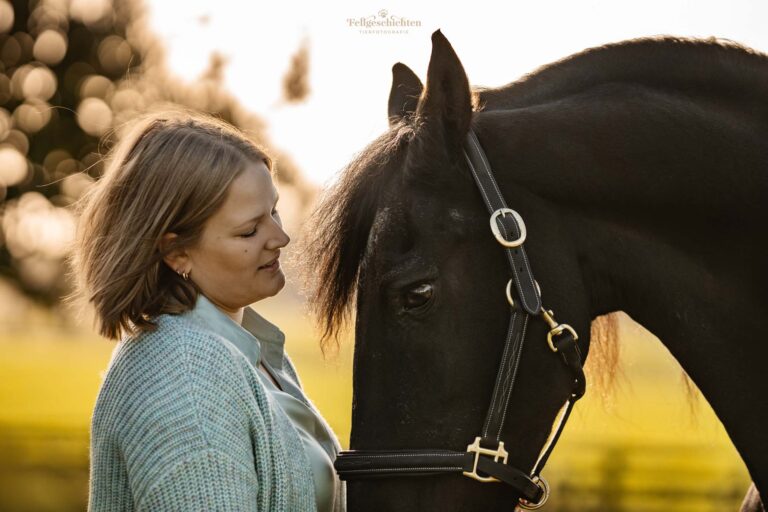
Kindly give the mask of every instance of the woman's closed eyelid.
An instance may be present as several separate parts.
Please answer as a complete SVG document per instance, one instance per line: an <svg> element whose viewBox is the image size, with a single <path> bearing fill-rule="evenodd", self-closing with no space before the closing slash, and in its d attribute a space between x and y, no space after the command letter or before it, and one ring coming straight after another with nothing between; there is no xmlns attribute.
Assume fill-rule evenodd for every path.
<svg viewBox="0 0 768 512"><path fill-rule="evenodd" d="M250 232L240 235L242 237L249 237L254 236L257 232L258 230L256 226L254 226L253 230ZM278 208L274 208L271 213L273 216L279 214Z"/></svg>
<svg viewBox="0 0 768 512"><path fill-rule="evenodd" d="M250 237L256 234L257 230L257 229L255 226L254 229L250 232L240 235L242 237Z"/></svg>

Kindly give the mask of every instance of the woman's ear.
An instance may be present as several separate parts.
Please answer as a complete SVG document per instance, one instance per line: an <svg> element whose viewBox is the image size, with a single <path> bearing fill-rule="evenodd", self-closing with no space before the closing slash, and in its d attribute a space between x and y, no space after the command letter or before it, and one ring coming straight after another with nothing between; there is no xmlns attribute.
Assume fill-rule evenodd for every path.
<svg viewBox="0 0 768 512"><path fill-rule="evenodd" d="M169 232L162 235L159 245L160 252L163 256L163 261L174 271L180 274L185 272L189 273L192 269L188 268L190 259L188 254L183 248L174 248L178 234Z"/></svg>

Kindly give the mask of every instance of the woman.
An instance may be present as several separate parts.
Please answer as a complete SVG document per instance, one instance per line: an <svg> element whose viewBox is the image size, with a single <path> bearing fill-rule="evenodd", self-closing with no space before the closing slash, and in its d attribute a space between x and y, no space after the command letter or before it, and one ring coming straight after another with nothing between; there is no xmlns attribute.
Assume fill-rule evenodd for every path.
<svg viewBox="0 0 768 512"><path fill-rule="evenodd" d="M138 120L112 151L104 175L83 199L72 266L80 289L94 306L101 335L118 341L96 402L92 420L89 510L179 510L338 511L344 509L344 490L331 466L340 445L326 423L303 393L293 366L283 351L284 334L248 305L279 293L286 281L278 258L290 239L283 230L277 209L278 195L271 178L272 160L255 144L231 126L212 117L191 112L154 113Z"/></svg>

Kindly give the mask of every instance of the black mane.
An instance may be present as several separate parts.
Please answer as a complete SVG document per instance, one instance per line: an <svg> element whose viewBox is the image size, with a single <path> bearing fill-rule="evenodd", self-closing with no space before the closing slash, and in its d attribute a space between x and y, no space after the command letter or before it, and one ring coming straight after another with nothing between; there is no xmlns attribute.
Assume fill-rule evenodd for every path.
<svg viewBox="0 0 768 512"><path fill-rule="evenodd" d="M389 189L391 181L403 176L397 170L404 159L407 143L413 138L414 130L404 122L394 126L371 143L354 158L341 173L339 181L324 193L312 217L299 259L309 290L308 301L311 309L317 316L322 332L322 345L337 335L344 322L352 300L368 238L379 205L386 199L384 191Z"/></svg>
<svg viewBox="0 0 768 512"><path fill-rule="evenodd" d="M583 91L593 86L613 82L635 83L663 89L672 89L696 95L714 95L754 101L757 95L765 105L768 101L768 68L766 55L732 41L721 39L692 39L666 36L651 38L640 38L588 49L539 68L516 81L498 88L477 88L482 108L489 110L521 108L550 101Z"/></svg>

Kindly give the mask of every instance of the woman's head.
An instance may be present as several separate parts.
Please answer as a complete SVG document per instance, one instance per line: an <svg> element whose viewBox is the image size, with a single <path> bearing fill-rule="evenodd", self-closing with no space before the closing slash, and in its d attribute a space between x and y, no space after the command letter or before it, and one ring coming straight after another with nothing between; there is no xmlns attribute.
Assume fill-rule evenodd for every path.
<svg viewBox="0 0 768 512"><path fill-rule="evenodd" d="M108 156L104 175L78 203L79 223L72 259L72 267L78 286L95 308L100 334L116 340L125 332L154 329L151 317L164 313L180 313L194 307L198 292L203 293L218 305L233 310L277 293L284 285L285 279L279 267L259 268L275 259L289 240L282 228L275 207L277 196L271 177L272 161L261 148L232 126L212 116L188 111L171 111L145 115L134 122Z"/></svg>

